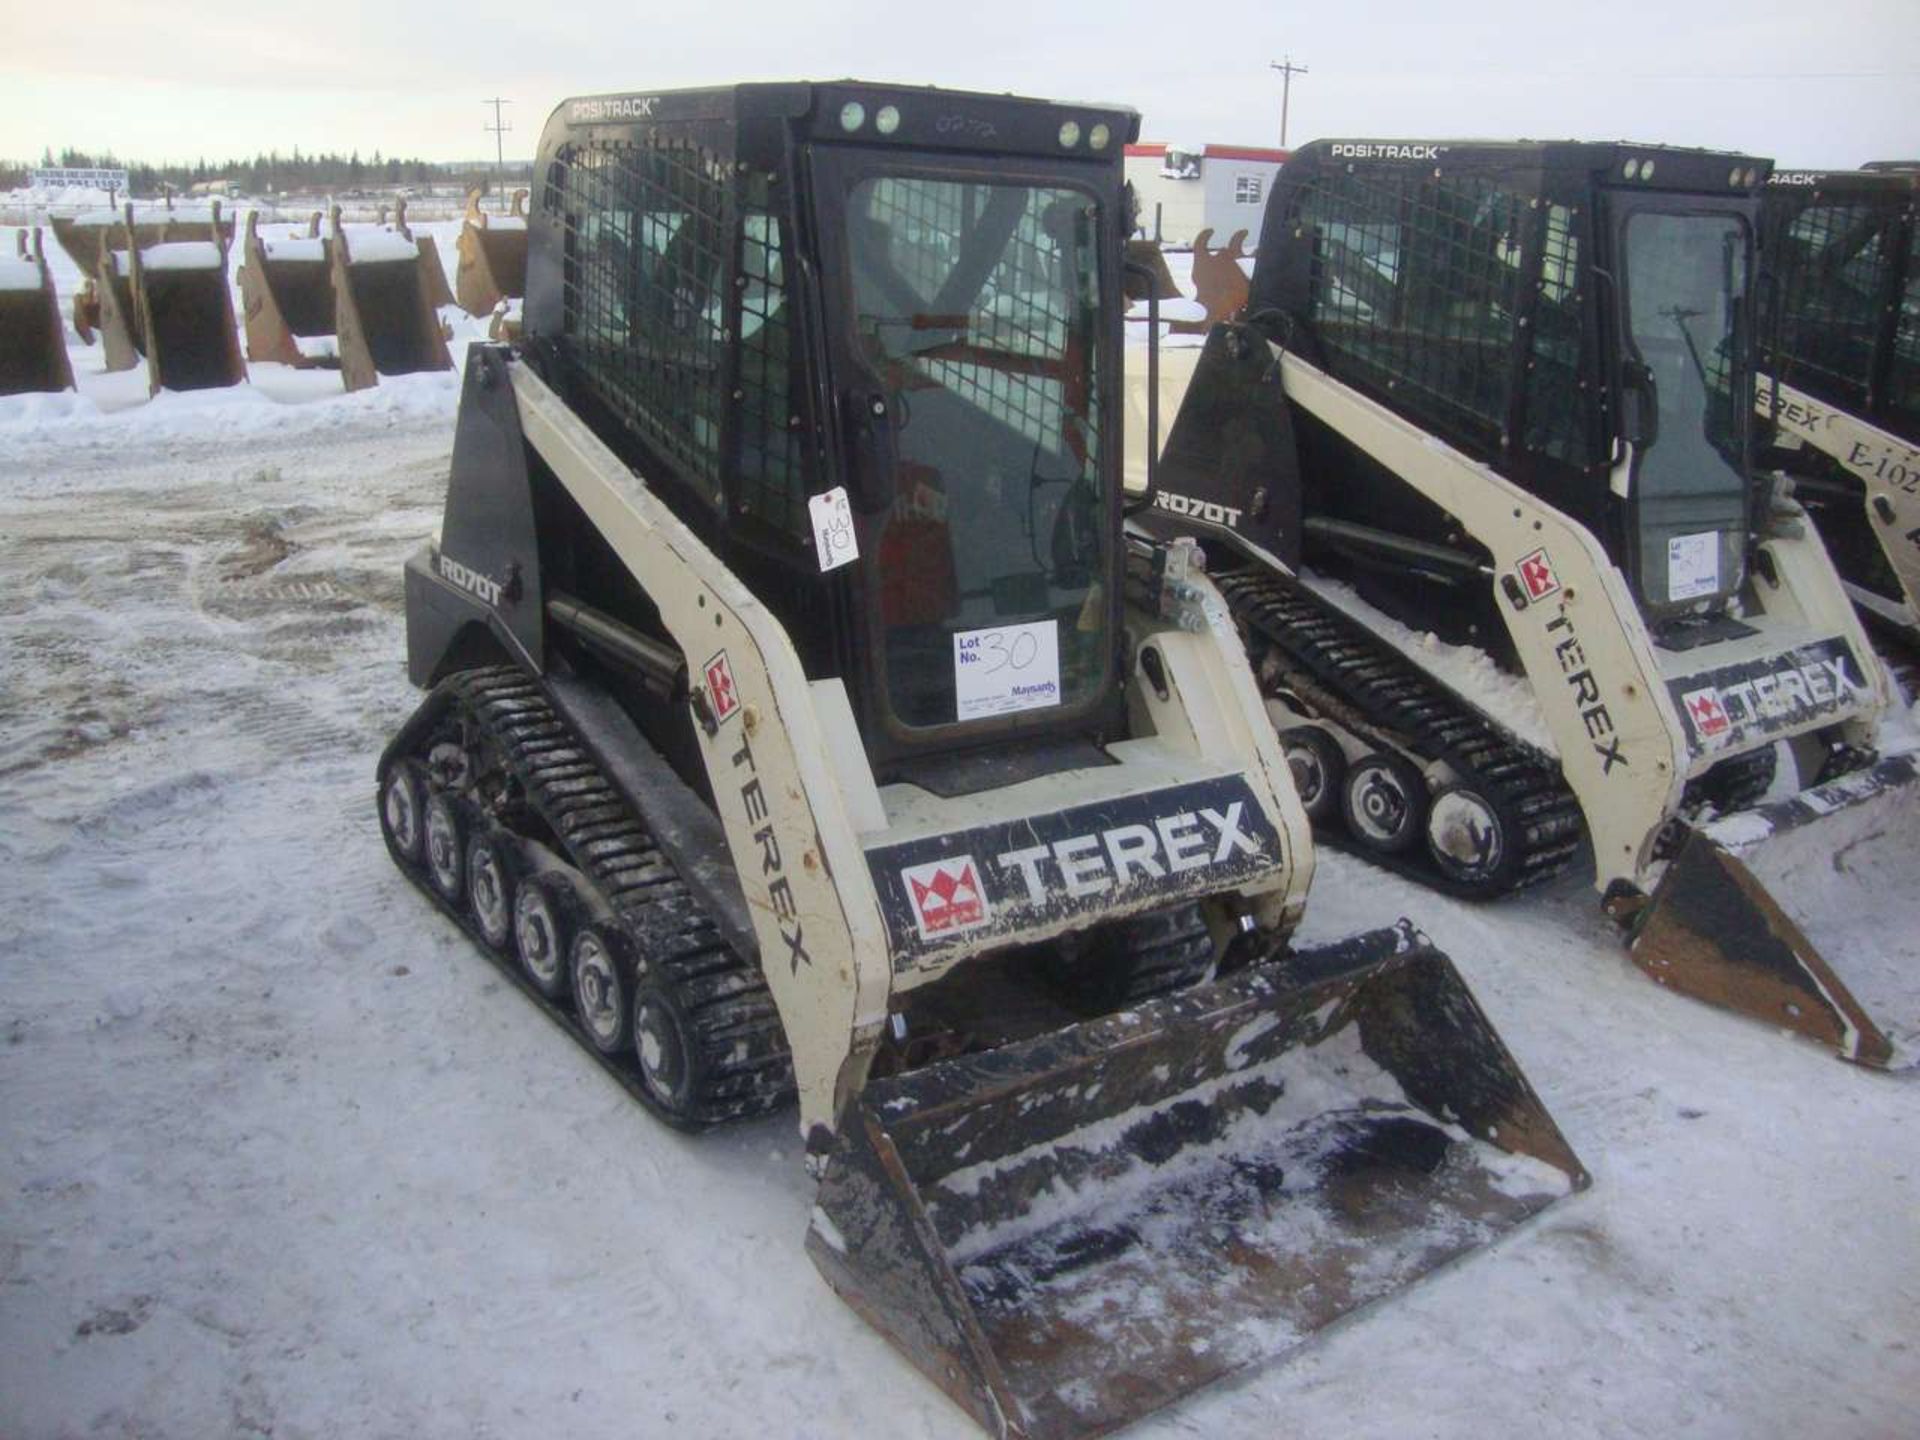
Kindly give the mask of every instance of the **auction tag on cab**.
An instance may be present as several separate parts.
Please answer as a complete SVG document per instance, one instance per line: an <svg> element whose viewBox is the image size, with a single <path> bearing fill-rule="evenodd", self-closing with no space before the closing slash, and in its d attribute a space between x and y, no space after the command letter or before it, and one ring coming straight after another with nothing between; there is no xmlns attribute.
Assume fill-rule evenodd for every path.
<svg viewBox="0 0 1920 1440"><path fill-rule="evenodd" d="M960 632L953 636L957 718L961 721L1061 704L1058 646L1058 621L1050 620Z"/></svg>
<svg viewBox="0 0 1920 1440"><path fill-rule="evenodd" d="M858 552L849 497L845 488L836 486L828 491L809 498L809 511L820 571L826 573L858 558Z"/></svg>
<svg viewBox="0 0 1920 1440"><path fill-rule="evenodd" d="M1720 587L1719 560L1719 532L1711 531L1670 537L1667 543L1669 602L1681 601L1715 593Z"/></svg>

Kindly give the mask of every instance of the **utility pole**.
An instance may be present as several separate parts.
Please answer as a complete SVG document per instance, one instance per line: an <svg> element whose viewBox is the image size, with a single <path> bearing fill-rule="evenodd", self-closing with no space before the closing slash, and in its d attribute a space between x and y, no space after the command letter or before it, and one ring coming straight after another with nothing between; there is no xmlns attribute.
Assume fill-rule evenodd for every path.
<svg viewBox="0 0 1920 1440"><path fill-rule="evenodd" d="M1294 73L1304 74L1308 73L1307 67L1293 65L1289 54L1280 62L1270 62L1270 68L1283 73L1283 100L1280 139L1281 148L1285 148L1287 143L1288 105L1289 107L1291 78Z"/></svg>
<svg viewBox="0 0 1920 1440"><path fill-rule="evenodd" d="M504 122L501 110L502 105L514 102L499 97L483 100L482 105L492 105L494 113L494 120L492 125L483 125L483 129L496 135L496 170L494 176L495 189L499 188L501 183L500 174L504 167L503 150L503 135L513 127L508 123Z"/></svg>

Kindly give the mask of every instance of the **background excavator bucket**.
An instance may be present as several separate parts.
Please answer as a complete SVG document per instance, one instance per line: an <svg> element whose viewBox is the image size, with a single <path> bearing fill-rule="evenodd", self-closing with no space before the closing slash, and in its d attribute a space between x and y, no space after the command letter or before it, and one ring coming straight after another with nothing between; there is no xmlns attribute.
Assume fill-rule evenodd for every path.
<svg viewBox="0 0 1920 1440"><path fill-rule="evenodd" d="M1128 239L1126 258L1128 266L1124 284L1125 297L1131 302L1140 302L1151 298L1163 301L1184 298L1171 273L1159 244L1149 239Z"/></svg>
<svg viewBox="0 0 1920 1440"><path fill-rule="evenodd" d="M352 391L377 385L379 376L452 369L452 359L431 298L432 286L425 267L432 262L404 228L360 230L350 241L334 208L329 260L333 278L340 362L345 389Z"/></svg>
<svg viewBox="0 0 1920 1440"><path fill-rule="evenodd" d="M474 317L492 315L502 301L524 298L528 239L524 209L527 191L515 191L510 216L490 218L479 208L479 190L468 194L465 220L456 242L458 258L455 286L457 303Z"/></svg>
<svg viewBox="0 0 1920 1440"><path fill-rule="evenodd" d="M437 311L441 307L454 305L456 301L434 238L426 234L413 234L407 220L407 200L401 196L396 203L396 229L414 239L422 258L423 277L430 306Z"/></svg>
<svg viewBox="0 0 1920 1440"><path fill-rule="evenodd" d="M30 250L25 230L15 231L16 255L0 255L0 395L73 389L74 385L55 288L45 258L41 231L35 226Z"/></svg>
<svg viewBox="0 0 1920 1440"><path fill-rule="evenodd" d="M67 218L55 217L49 220L56 240L85 277L98 275L101 256L116 239L130 222L124 212L96 211L87 216ZM216 210L209 220L175 216L170 210L157 219L149 209L146 218L131 221L134 242L145 248L165 241L218 240L230 245L234 234L232 216L221 217Z"/></svg>
<svg viewBox="0 0 1920 1440"><path fill-rule="evenodd" d="M1246 1365L1293 1348L1317 1329L1491 1239L1588 1182L1586 1173L1446 957L1404 923L1274 967L1257 966L1220 982L1013 1045L871 1083L854 1101L824 1171L807 1246L833 1288L988 1429L1004 1436L1063 1437L1105 1433Z"/></svg>
<svg viewBox="0 0 1920 1440"><path fill-rule="evenodd" d="M227 387L246 379L227 272L227 250L216 201L211 220L197 228L201 234L215 237L139 244L129 205L125 224L102 252L96 285L107 369L118 372L146 360L150 393Z"/></svg>
<svg viewBox="0 0 1920 1440"><path fill-rule="evenodd" d="M134 291L134 253L139 246L131 226L108 237L98 250L93 290L106 370L113 372L128 370L142 363L145 353L145 337Z"/></svg>
<svg viewBox="0 0 1920 1440"><path fill-rule="evenodd" d="M1635 925L1631 949L1636 962L1663 985L1823 1042L1850 1060L1875 1067L1906 1068L1920 1061L1920 888L1914 884L1915 857L1920 854L1920 766L1905 754L1778 802L1717 820L1688 834Z"/></svg>
<svg viewBox="0 0 1920 1440"><path fill-rule="evenodd" d="M1250 294L1250 279L1240 263L1245 256L1244 244L1248 232L1243 229L1235 232L1224 249L1211 248L1212 229L1203 229L1195 238L1191 259L1191 275L1197 301L1206 309L1202 320L1176 320L1169 326L1173 333L1207 333L1213 326L1233 319L1244 309Z"/></svg>
<svg viewBox="0 0 1920 1440"><path fill-rule="evenodd" d="M319 236L317 212L306 236L272 240L258 234L257 213L249 213L244 234L238 278L241 293L248 359L306 367L339 364L337 352L329 342L336 332L335 300L327 240Z"/></svg>

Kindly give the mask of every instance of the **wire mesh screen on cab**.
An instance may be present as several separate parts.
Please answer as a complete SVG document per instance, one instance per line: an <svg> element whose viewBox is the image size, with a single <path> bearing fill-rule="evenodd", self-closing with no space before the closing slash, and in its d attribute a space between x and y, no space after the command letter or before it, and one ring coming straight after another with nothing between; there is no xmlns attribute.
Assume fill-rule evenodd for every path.
<svg viewBox="0 0 1920 1440"><path fill-rule="evenodd" d="M790 536L803 535L807 483L793 372L794 346L785 286L786 225L770 209L764 175L737 177L728 158L685 139L661 135L644 142L567 146L550 171L544 209L563 226L563 331L560 348L574 374L643 443L714 505L723 507L730 478L737 513L766 522ZM737 335L737 379L729 381Z"/></svg>
<svg viewBox="0 0 1920 1440"><path fill-rule="evenodd" d="M1870 200L1809 204L1772 236L1774 251L1767 263L1775 282L1762 293L1780 306L1774 338L1781 378L1827 399L1861 411L1866 408L1885 308L1892 303L1900 207Z"/></svg>
<svg viewBox="0 0 1920 1440"><path fill-rule="evenodd" d="M1578 210L1565 205L1535 203L1530 195L1485 176L1446 175L1384 167L1316 174L1297 202L1296 218L1314 237L1310 320L1335 372L1391 395L1396 406L1479 455L1496 456L1508 442L1514 386L1519 384L1524 415L1521 439L1527 451L1582 467L1601 459L1595 390L1579 383L1587 346L1582 318L1587 312ZM1514 342L1519 318L1529 303L1532 311L1524 361L1516 372Z"/></svg>

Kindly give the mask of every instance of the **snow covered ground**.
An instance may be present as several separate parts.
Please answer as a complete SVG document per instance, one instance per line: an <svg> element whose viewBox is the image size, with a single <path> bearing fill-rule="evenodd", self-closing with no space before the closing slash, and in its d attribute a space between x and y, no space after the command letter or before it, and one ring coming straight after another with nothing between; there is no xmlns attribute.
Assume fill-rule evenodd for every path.
<svg viewBox="0 0 1920 1440"><path fill-rule="evenodd" d="M417 376L354 396L266 384L212 396L117 397L94 352L79 397L0 400L0 859L9 880L0 937L0 1425L5 1436L970 1436L972 1424L830 1294L801 1251L811 1193L788 1115L695 1140L657 1126L515 993L391 870L372 817L373 760L417 698L404 679L399 564L436 527L452 430L455 377ZM1285 1364L1260 1369L1139 1426L1140 1436L1776 1436L1911 1437L1920 1398L1920 1083L1849 1068L1814 1048L1660 991L1630 965L1580 877L1495 908L1457 905L1330 854L1314 889L1309 941L1411 914L1456 961L1596 1180L1498 1245L1328 1333Z"/></svg>

